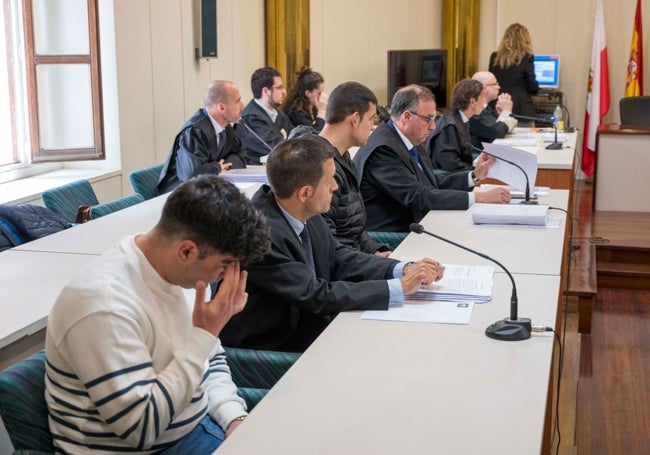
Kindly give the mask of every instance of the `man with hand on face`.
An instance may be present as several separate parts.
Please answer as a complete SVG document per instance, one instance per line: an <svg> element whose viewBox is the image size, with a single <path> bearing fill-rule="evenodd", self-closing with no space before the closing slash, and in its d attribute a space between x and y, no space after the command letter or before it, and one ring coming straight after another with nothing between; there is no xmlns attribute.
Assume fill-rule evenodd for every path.
<svg viewBox="0 0 650 455"><path fill-rule="evenodd" d="M171 454L212 453L246 416L245 403L237 394L219 337L225 323L245 307L247 274L239 265L262 258L269 248L268 232L262 216L237 187L217 176L208 174L195 177L180 185L167 199L159 223L148 233L126 237L115 247L96 259L63 288L49 316L46 338L46 400L49 412L49 426L58 453L87 453L99 450L106 453ZM205 302L206 284L222 280L214 299ZM192 312L182 288L196 290Z"/></svg>
<svg viewBox="0 0 650 455"><path fill-rule="evenodd" d="M380 123L371 135L367 144L359 149L354 159L359 174L360 188L366 208L368 231L408 232L410 223L418 222L431 210L465 210L475 202L507 204L510 200L510 194L505 188L496 188L483 192L472 192L474 185L487 176L488 170L495 160L482 153L479 157L474 170L462 171L441 175L435 174L430 158L420 146L424 144L435 127L436 106L433 94L425 87L412 85L399 89L392 98L390 120Z"/></svg>
<svg viewBox="0 0 650 455"><path fill-rule="evenodd" d="M244 311L232 318L222 332L222 340L226 346L300 352L305 350L339 312L350 310L386 310L391 303L403 302L404 296L418 291L422 283L430 283L442 278L443 266L434 260L426 258L414 263L406 263L361 252L348 247L335 240L321 214L329 211L332 194L336 189L334 158L337 150L321 139L307 136L287 140L278 145L269 156L267 164L268 185L262 186L252 199L254 205L265 215L270 232L272 243L271 251L262 261L247 267L249 301Z"/></svg>
<svg viewBox="0 0 650 455"><path fill-rule="evenodd" d="M251 90L254 97L243 110L242 117L237 129L237 135L247 149L249 164L260 164L260 158L267 155L278 143L287 138L293 127L286 113L279 109L286 94L281 75L275 68L264 67L256 70L251 77Z"/></svg>
<svg viewBox="0 0 650 455"><path fill-rule="evenodd" d="M235 85L228 81L217 80L210 83L204 93L204 108L200 109L185 123L176 137L172 148L159 178L157 189L159 194L167 193L183 182L194 176L209 173L218 174L233 168L246 168L247 155L231 124L239 120L243 107L239 91Z"/></svg>

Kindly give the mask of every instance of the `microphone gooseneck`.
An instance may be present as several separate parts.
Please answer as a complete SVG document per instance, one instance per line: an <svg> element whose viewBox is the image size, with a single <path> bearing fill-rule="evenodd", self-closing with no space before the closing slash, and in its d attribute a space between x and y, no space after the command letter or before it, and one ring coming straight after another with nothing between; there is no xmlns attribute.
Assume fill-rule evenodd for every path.
<svg viewBox="0 0 650 455"><path fill-rule="evenodd" d="M510 304L510 318L497 321L486 328L486 336L499 340L512 341L520 341L530 338L532 329L530 318L518 318L518 300L515 281L512 275L506 267L498 261L491 257L483 253L474 250L426 230L421 224L415 223L411 223L409 227L409 231L419 234L424 233L438 239L486 259L496 264L506 273L510 280L512 285L512 290Z"/></svg>
<svg viewBox="0 0 650 455"><path fill-rule="evenodd" d="M521 166L514 162L490 153L484 150L479 149L472 144L466 141L465 146L470 147L474 150L485 154L496 159L503 161L514 166L520 170L523 174L525 178L526 182L525 189L525 200L520 202L522 204L531 205L535 205L539 202L536 200L531 200L530 195L530 187L528 175L525 171Z"/></svg>

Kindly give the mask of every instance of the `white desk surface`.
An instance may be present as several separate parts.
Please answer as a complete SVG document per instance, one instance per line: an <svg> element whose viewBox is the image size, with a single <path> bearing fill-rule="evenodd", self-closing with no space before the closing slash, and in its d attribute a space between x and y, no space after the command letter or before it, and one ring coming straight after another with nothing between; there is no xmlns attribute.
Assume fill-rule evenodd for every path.
<svg viewBox="0 0 650 455"><path fill-rule="evenodd" d="M155 226L160 217L163 205L169 195L165 194L77 226L19 246L13 250L51 252L62 252L82 254L100 255L118 243L120 239L127 235L146 232ZM261 185L260 183L237 184L237 186L250 198Z"/></svg>
<svg viewBox="0 0 650 455"><path fill-rule="evenodd" d="M569 170L573 169L577 138L578 132L571 133L561 133L568 139L563 144L563 148L559 150L549 150L545 148L549 143L547 142L535 147L515 146L521 149L536 153L538 161L538 169L552 169ZM547 133L537 133L540 134L549 134Z"/></svg>
<svg viewBox="0 0 650 455"><path fill-rule="evenodd" d="M0 288L0 301L2 305L2 315L0 319L0 349L23 337L34 333L46 327L47 319L50 310L64 285L79 271L95 257L91 255L8 250L0 253L0 268L3 272L3 284Z"/></svg>
<svg viewBox="0 0 650 455"><path fill-rule="evenodd" d="M246 420L217 451L216 455L241 454L441 454L539 454L541 450L553 343L553 333L533 334L531 339L518 342L497 341L486 337L483 332L489 324L508 316L511 285L505 274L495 274L494 301L481 305L476 305L469 326L359 320L360 313L341 313L257 406ZM519 294L521 315L533 318L534 323L554 327L560 276L515 275Z"/></svg>
<svg viewBox="0 0 650 455"><path fill-rule="evenodd" d="M502 263L512 273L520 273L554 275L560 276L564 239L566 216L562 211L550 211L553 217L563 220L558 228L532 226L510 225L476 225L472 223L471 208L466 211L430 211L420 223L426 230L483 253ZM503 272L498 266L483 258L425 234L410 233L395 251L393 257L403 260L420 260L425 254L441 263L472 265L494 265L496 272ZM568 190L551 190L550 197L540 198L540 203L566 209L568 198Z"/></svg>

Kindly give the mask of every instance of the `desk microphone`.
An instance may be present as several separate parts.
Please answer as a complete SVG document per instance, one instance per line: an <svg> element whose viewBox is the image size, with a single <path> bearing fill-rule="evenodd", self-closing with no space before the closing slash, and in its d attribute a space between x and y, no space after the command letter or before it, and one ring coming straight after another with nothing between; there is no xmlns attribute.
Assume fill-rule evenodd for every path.
<svg viewBox="0 0 650 455"><path fill-rule="evenodd" d="M530 205L534 205L538 204L538 201L530 198L530 190L529 179L526 173L522 167L514 162L495 155L480 149L476 147L472 144L467 142L463 145L466 147L471 147L471 149L485 154L496 159L503 161L516 167L522 172L525 177L526 182L525 191L525 199L519 203L521 204Z"/></svg>
<svg viewBox="0 0 650 455"><path fill-rule="evenodd" d="M554 130L554 142L546 146L545 148L551 150L558 150L562 149L562 144L558 142L557 129L557 123L555 117L550 117L549 119L533 117L525 116L511 113L510 116L517 119L538 121L539 122L544 122L548 123L549 121L552 123Z"/></svg>
<svg viewBox="0 0 650 455"><path fill-rule="evenodd" d="M516 287L514 279L509 271L499 262L487 255L464 246L428 231L420 224L412 222L409 226L409 230L417 234L425 233L431 236L484 258L498 265L507 274L511 281L512 285L512 290L510 306L510 317L496 322L487 327L485 331L486 336L494 339L506 341L520 341L530 338L532 329L530 318L517 318L518 302Z"/></svg>

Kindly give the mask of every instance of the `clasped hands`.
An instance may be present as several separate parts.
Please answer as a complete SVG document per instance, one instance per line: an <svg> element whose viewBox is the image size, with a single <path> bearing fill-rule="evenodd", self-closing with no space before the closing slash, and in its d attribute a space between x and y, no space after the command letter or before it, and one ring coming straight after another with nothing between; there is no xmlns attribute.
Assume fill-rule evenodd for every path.
<svg viewBox="0 0 650 455"><path fill-rule="evenodd" d="M443 277L444 271L444 266L433 259L425 258L411 264L405 266L403 270L403 276L400 280L405 295L411 294L415 292L420 288L422 284L427 285L439 280Z"/></svg>

